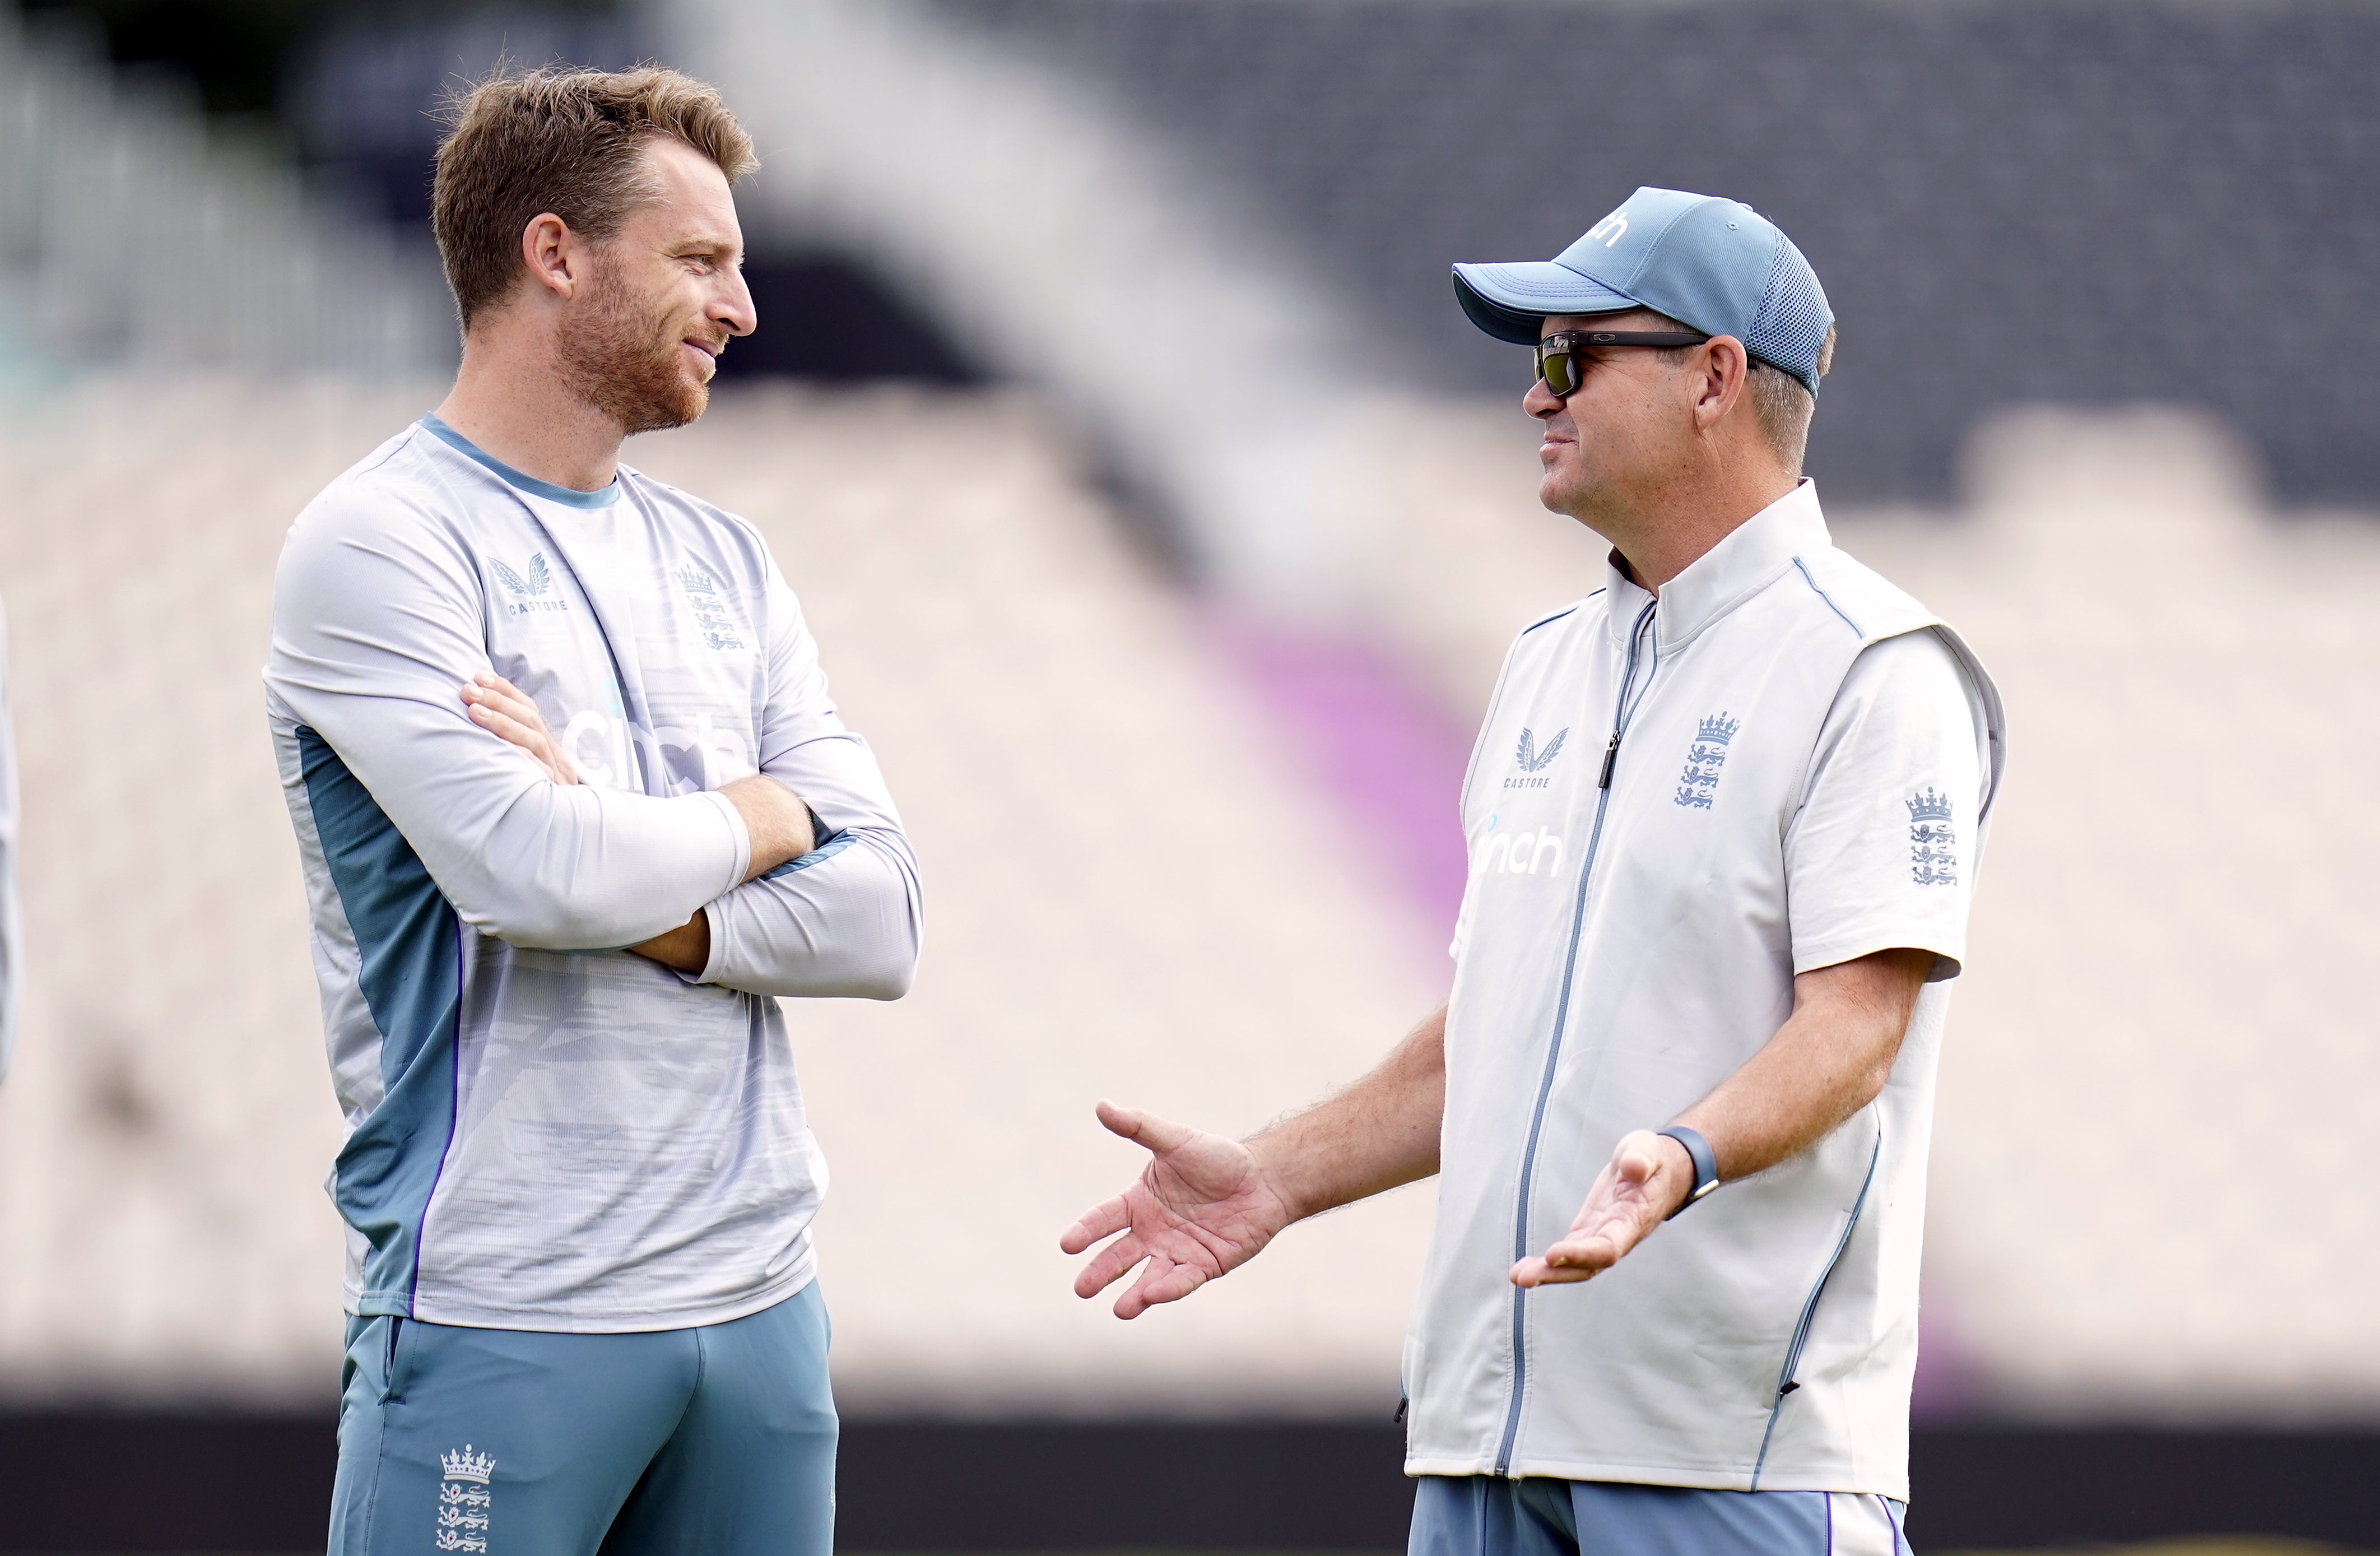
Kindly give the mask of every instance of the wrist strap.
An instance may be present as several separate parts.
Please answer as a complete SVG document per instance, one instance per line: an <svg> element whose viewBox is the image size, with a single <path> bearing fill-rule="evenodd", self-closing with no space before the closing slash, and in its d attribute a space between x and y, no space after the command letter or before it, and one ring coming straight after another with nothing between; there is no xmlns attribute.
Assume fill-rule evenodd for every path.
<svg viewBox="0 0 2380 1556"><path fill-rule="evenodd" d="M1695 1182L1689 1195L1670 1216L1674 1216L1708 1195L1719 1185L1715 1153L1705 1137L1697 1131L1682 1125L1670 1125L1655 1132L1674 1140L1688 1151L1694 1171Z"/></svg>

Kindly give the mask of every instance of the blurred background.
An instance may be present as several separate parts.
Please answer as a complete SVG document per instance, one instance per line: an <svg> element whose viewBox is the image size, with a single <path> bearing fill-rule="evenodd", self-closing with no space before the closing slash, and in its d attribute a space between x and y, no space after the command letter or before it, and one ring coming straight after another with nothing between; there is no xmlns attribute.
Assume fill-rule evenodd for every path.
<svg viewBox="0 0 2380 1556"><path fill-rule="evenodd" d="M897 1005L803 1001L788 1015L834 1186L818 1231L846 1421L842 1538L856 1550L1401 1547L1397 1357L1431 1209L1426 1185L1301 1227L1233 1278L1128 1327L1071 1296L1057 1231L1137 1167L1089 1116L1101 1095L1242 1133L1354 1077L1443 994L1463 862L1453 796L1501 650L1520 625L1592 588L1599 544L1536 507L1524 354L1473 332L1452 304L1449 261L1548 257L1641 183L1735 195L1779 221L1826 281L1843 334L1809 457L1840 542L1956 622L2004 685L2015 747L1943 1067L1927 1247L1912 1535L1926 1549L2286 1536L2380 1549L2380 6L2354 0L666 0L524 7L423 0L0 0L0 567L21 777L27 973L18 1061L0 1090L0 1550L296 1550L321 1540L338 1358L338 1225L321 1185L337 1146L294 851L264 736L258 675L280 536L316 489L439 398L457 346L426 222L438 100L499 61L670 62L719 82L764 155L740 196L762 330L728 352L710 414L626 456L759 524L806 604L846 715L880 749L927 874L929 939L916 993Z"/></svg>

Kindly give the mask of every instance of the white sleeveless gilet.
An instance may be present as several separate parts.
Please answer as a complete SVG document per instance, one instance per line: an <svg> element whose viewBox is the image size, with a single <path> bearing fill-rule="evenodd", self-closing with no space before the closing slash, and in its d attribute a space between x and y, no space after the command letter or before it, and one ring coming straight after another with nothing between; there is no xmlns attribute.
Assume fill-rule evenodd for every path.
<svg viewBox="0 0 2380 1556"><path fill-rule="evenodd" d="M1447 1035L1448 1078L1437 1224L1406 1348L1410 1474L1549 1476L1690 1487L1872 1492L1905 1500L1908 1409L1916 1348L1917 1270L1935 1076L1950 982L1928 983L1884 1093L1801 1157L1714 1192L1590 1283L1520 1292L1507 1270L1564 1232L1622 1134L1666 1124L1749 1059L1791 1015L1796 964L1784 841L1804 793L1822 724L1861 651L1902 633L1937 632L1973 683L1984 758L1982 795L1943 796L1947 816L1912 821L1973 872L2005 752L1998 694L1971 651L1918 603L1833 547L1808 482L1735 531L1652 598L1615 570L1598 593L1524 630L1510 653L1471 763L1461 803L1472 858ZM1876 890L1925 892L1923 861Z"/></svg>

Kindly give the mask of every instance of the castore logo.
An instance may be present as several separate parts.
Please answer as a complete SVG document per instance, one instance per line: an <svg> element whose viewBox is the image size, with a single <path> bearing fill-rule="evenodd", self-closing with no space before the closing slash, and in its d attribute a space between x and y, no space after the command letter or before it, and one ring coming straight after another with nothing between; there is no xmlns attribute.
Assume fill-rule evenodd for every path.
<svg viewBox="0 0 2380 1556"><path fill-rule="evenodd" d="M1550 778L1526 775L1541 773L1557 757L1569 733L1566 727L1556 734L1542 751L1536 749L1533 731L1525 726L1520 735L1515 759L1523 776L1507 777L1505 789L1544 788L1549 785Z"/></svg>
<svg viewBox="0 0 2380 1556"><path fill-rule="evenodd" d="M526 576L516 571L500 559L490 557L490 562L500 581L515 598L508 606L512 614L523 615L536 612L559 612L566 609L566 602L557 594L552 599L546 598L552 582L550 567L541 552L531 555Z"/></svg>

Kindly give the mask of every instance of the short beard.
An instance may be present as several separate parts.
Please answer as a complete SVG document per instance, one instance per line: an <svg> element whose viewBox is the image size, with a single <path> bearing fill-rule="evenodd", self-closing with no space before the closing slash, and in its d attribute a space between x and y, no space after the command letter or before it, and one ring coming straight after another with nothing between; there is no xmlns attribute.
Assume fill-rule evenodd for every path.
<svg viewBox="0 0 2380 1556"><path fill-rule="evenodd" d="M560 344L562 368L570 389L591 407L620 426L624 436L684 426L697 419L708 406L708 383L689 383L684 371L680 337L670 328L667 311L644 312L607 264L598 264L589 279L587 316L563 335Z"/></svg>

